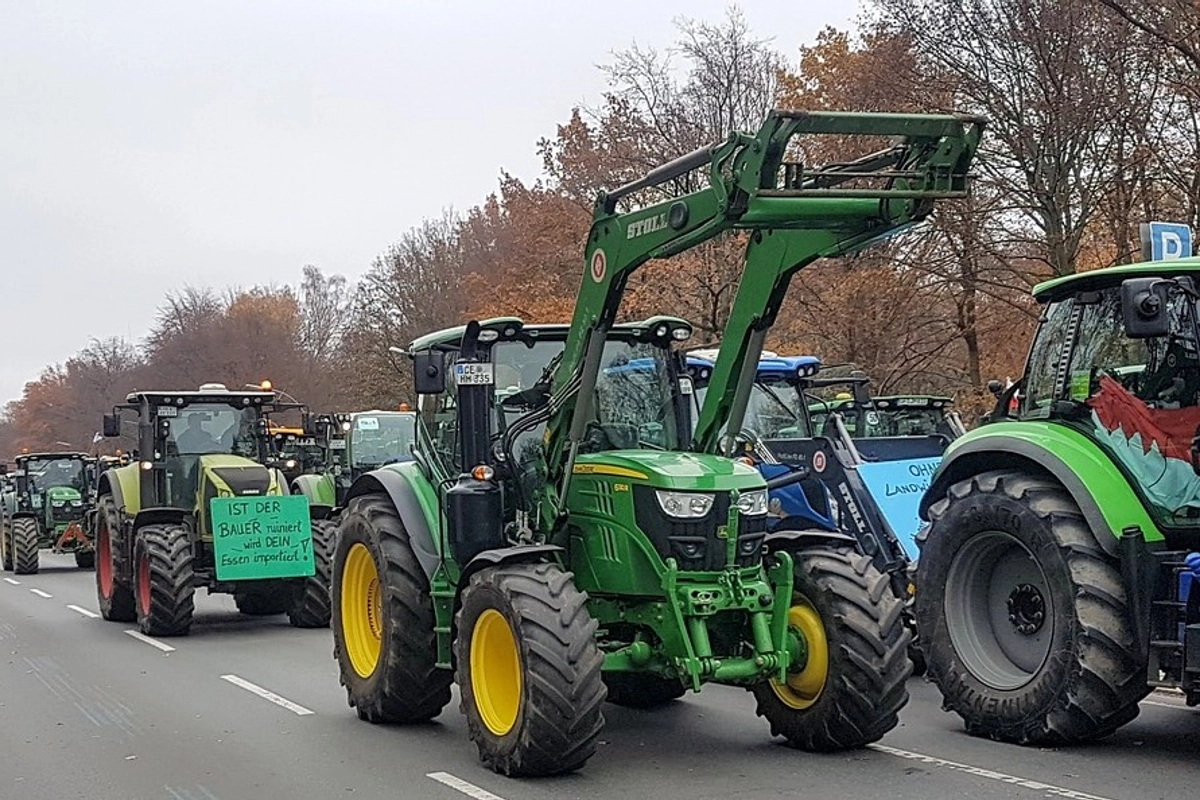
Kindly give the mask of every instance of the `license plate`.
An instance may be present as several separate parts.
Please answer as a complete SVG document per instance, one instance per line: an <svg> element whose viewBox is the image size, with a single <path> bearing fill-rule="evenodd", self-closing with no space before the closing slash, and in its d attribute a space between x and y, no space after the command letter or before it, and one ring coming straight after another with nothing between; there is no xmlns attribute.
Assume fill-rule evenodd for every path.
<svg viewBox="0 0 1200 800"><path fill-rule="evenodd" d="M457 385L492 385L494 381L493 372L495 366L491 363L468 363L455 365L455 376Z"/></svg>
<svg viewBox="0 0 1200 800"><path fill-rule="evenodd" d="M330 441L329 445L330 449L335 450L342 450L346 449L346 444L345 440L335 439Z"/></svg>
<svg viewBox="0 0 1200 800"><path fill-rule="evenodd" d="M178 409L173 406L162 405L157 407L156 412L157 416L162 417L178 417Z"/></svg>

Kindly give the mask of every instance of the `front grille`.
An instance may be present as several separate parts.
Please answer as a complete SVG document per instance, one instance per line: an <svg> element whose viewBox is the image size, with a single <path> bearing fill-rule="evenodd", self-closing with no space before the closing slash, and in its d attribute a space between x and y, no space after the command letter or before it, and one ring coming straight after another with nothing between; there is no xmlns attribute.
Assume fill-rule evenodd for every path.
<svg viewBox="0 0 1200 800"><path fill-rule="evenodd" d="M726 540L717 536L717 530L729 517L730 493L718 493L706 517L682 520L670 517L663 512L657 501L652 487L634 486L635 516L639 527L646 535L663 558L674 558L682 571L719 571L726 567ZM737 567L750 567L760 562L763 542L767 527L767 516L749 517L739 515L739 524L736 563Z"/></svg>

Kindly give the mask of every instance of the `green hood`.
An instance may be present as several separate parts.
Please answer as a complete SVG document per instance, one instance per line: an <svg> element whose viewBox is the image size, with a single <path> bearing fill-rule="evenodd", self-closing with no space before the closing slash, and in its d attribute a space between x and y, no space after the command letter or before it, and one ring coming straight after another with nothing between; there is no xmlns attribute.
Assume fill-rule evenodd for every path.
<svg viewBox="0 0 1200 800"><path fill-rule="evenodd" d="M576 475L592 474L628 479L659 488L679 490L709 491L755 489L763 488L766 483L755 468L727 458L707 454L641 450L615 450L601 453L582 455L576 461L573 470Z"/></svg>
<svg viewBox="0 0 1200 800"><path fill-rule="evenodd" d="M72 487L53 486L46 490L47 501L73 501L82 499L79 491Z"/></svg>

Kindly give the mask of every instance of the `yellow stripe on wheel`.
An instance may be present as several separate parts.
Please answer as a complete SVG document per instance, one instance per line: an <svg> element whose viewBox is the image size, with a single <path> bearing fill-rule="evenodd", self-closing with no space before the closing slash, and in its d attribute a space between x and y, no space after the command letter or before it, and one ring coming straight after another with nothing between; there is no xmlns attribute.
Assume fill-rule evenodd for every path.
<svg viewBox="0 0 1200 800"><path fill-rule="evenodd" d="M509 733L516 724L520 708L523 682L520 658L515 638L507 619L496 609L486 609L477 619L471 636L470 653L471 684L476 706L485 725L495 736L503 736Z"/></svg>
<svg viewBox="0 0 1200 800"><path fill-rule="evenodd" d="M827 682L829 670L829 647L825 629L819 614L813 606L801 597L788 611L788 624L790 629L803 638L806 644L808 657L802 669L789 674L785 683L771 682L772 689L781 701L790 708L801 710L811 707L820 697Z"/></svg>

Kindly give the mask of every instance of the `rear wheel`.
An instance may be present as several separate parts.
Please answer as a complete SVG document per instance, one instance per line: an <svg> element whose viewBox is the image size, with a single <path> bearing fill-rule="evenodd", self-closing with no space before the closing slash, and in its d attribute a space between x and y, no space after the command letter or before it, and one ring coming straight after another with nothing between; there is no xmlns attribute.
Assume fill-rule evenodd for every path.
<svg viewBox="0 0 1200 800"><path fill-rule="evenodd" d="M194 590L193 551L187 529L179 525L146 525L136 532L134 557L137 571L135 589L138 625L142 633L155 636L170 636L185 635L189 632L194 610Z"/></svg>
<svg viewBox="0 0 1200 800"><path fill-rule="evenodd" d="M607 673L602 677L607 690L607 701L619 706L641 709L655 708L682 697L687 690L678 679L668 679L653 674L633 673Z"/></svg>
<svg viewBox="0 0 1200 800"><path fill-rule="evenodd" d="M828 752L861 747L879 739L898 723L898 713L908 700L906 681L913 669L906 653L911 636L902 619L903 605L891 589L889 577L872 564L871 558L848 548L814 547L796 553L795 589L788 617L789 627L806 642L807 656L802 666L789 673L786 682L770 681L751 687L757 701L757 713L769 721L772 734L784 737L789 746L811 751Z"/></svg>
<svg viewBox="0 0 1200 800"><path fill-rule="evenodd" d="M96 518L95 544L96 576L98 603L101 614L106 621L131 622L137 618L129 566L116 538L120 529L120 520L111 495L100 496Z"/></svg>
<svg viewBox="0 0 1200 800"><path fill-rule="evenodd" d="M337 528L336 523L328 520L313 520L311 524L315 574L295 582L292 587L293 594L286 611L293 626L303 628L329 627L331 615L330 587L333 551Z"/></svg>
<svg viewBox="0 0 1200 800"><path fill-rule="evenodd" d="M602 705L606 695L601 672L604 659L594 641L597 624L587 611L586 596L575 588L572 577L553 564L507 564L474 573L462 595L455 645L458 684L471 738L477 745L481 760L498 773L514 776L546 776L579 769L594 753L603 722Z"/></svg>
<svg viewBox="0 0 1200 800"><path fill-rule="evenodd" d="M14 572L21 575L36 574L39 568L40 533L37 520L29 517L21 517L12 521L11 528L11 541L13 553Z"/></svg>
<svg viewBox="0 0 1200 800"><path fill-rule="evenodd" d="M95 550L75 550L74 555L76 566L82 569L93 569L95 565Z"/></svg>
<svg viewBox="0 0 1200 800"><path fill-rule="evenodd" d="M425 721L437 716L451 700L452 671L438 668L434 613L428 580L414 553L410 538L388 497L384 494L369 494L350 500L338 526L331 588L334 653L349 702L361 719L374 723L408 723Z"/></svg>
<svg viewBox="0 0 1200 800"><path fill-rule="evenodd" d="M1123 580L1116 565L1103 553L1076 503L1058 483L1015 471L990 471L958 483L930 508L931 526L918 567L917 620L924 642L929 677L942 691L946 707L963 717L968 733L1021 744L1063 744L1105 736L1138 715L1138 701L1148 693L1144 660L1137 652Z"/></svg>

